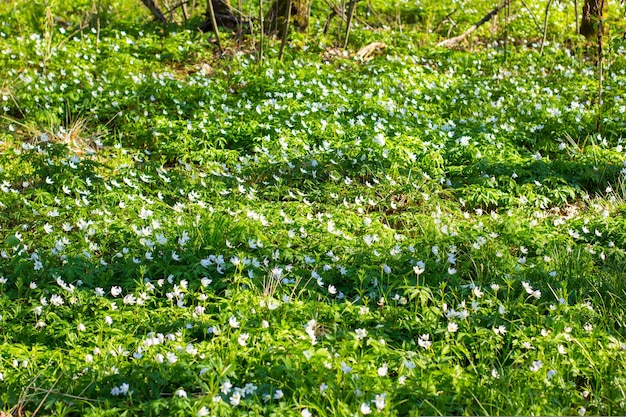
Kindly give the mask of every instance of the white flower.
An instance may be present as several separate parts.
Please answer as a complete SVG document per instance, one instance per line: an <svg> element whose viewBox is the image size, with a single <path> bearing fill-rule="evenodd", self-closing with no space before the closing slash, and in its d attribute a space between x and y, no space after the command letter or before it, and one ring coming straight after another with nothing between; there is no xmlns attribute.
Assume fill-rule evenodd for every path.
<svg viewBox="0 0 626 417"><path fill-rule="evenodd" d="M357 339L360 340L364 339L367 335L367 330L362 328L359 328L355 330L356 336Z"/></svg>
<svg viewBox="0 0 626 417"><path fill-rule="evenodd" d="M225 395L229 394L233 386L231 382L227 380L221 385L222 386L220 388L221 392Z"/></svg>
<svg viewBox="0 0 626 417"><path fill-rule="evenodd" d="M276 390L273 397L275 400L279 400L283 398L284 396L284 395L283 391L279 389L280 390Z"/></svg>
<svg viewBox="0 0 626 417"><path fill-rule="evenodd" d="M418 342L419 346L425 349L428 349L432 345L432 341L428 340L430 339L430 335L428 334L424 334L420 336L419 337Z"/></svg>
<svg viewBox="0 0 626 417"><path fill-rule="evenodd" d="M209 415L210 413L207 407L205 406L203 406L197 413L197 417L204 417Z"/></svg>
<svg viewBox="0 0 626 417"><path fill-rule="evenodd" d="M360 407L360 412L364 415L370 414L372 411L370 407L367 403L362 403Z"/></svg>
<svg viewBox="0 0 626 417"><path fill-rule="evenodd" d="M113 286L110 291L114 298L115 297L116 297L122 293L122 288L119 286Z"/></svg>
<svg viewBox="0 0 626 417"><path fill-rule="evenodd" d="M385 394L375 395L375 404L378 411L382 411L385 408L386 404L386 396Z"/></svg>
<svg viewBox="0 0 626 417"><path fill-rule="evenodd" d="M474 287L473 290L472 289L474 295L478 298L482 298L484 294L480 289L480 287Z"/></svg>
<svg viewBox="0 0 626 417"><path fill-rule="evenodd" d="M304 417L312 417L312 413L306 408L304 408L301 412L301 416Z"/></svg>
<svg viewBox="0 0 626 417"><path fill-rule="evenodd" d="M56 294L53 294L50 298L50 303L55 306L60 306L64 304L64 301L62 297Z"/></svg>
<svg viewBox="0 0 626 417"><path fill-rule="evenodd" d="M472 139L468 136L463 136L457 139L457 143L462 146L468 146L469 144L469 140Z"/></svg>
<svg viewBox="0 0 626 417"><path fill-rule="evenodd" d="M181 389L179 389L175 392L175 396L182 398L187 398L187 394L185 390Z"/></svg>
<svg viewBox="0 0 626 417"><path fill-rule="evenodd" d="M496 327L494 325L493 330L496 335L502 335L506 334L507 331L505 326L503 325Z"/></svg>
<svg viewBox="0 0 626 417"><path fill-rule="evenodd" d="M238 344L242 346L246 346L247 344L248 339L250 335L247 333L243 333L239 336L238 340Z"/></svg>
<svg viewBox="0 0 626 417"><path fill-rule="evenodd" d="M424 263L420 261L418 264L413 267L413 270L416 275L419 276L425 271Z"/></svg>
<svg viewBox="0 0 626 417"><path fill-rule="evenodd" d="M388 366L386 363L382 365L384 366L379 367L377 371L378 376L383 377L387 375L388 370Z"/></svg>
<svg viewBox="0 0 626 417"><path fill-rule="evenodd" d="M104 320L106 324L111 325L113 323L113 319L109 316L107 315Z"/></svg>
<svg viewBox="0 0 626 417"><path fill-rule="evenodd" d="M494 368L493 368L491 372L492 377L495 379L499 379L500 377L500 375L498 371Z"/></svg>
<svg viewBox="0 0 626 417"><path fill-rule="evenodd" d="M240 324L235 316L231 316L229 319L229 325L233 328L237 328L241 325Z"/></svg>
<svg viewBox="0 0 626 417"><path fill-rule="evenodd" d="M229 401L232 406L236 406L240 404L241 399L241 395L239 391L235 391L231 397L230 397Z"/></svg>
<svg viewBox="0 0 626 417"><path fill-rule="evenodd" d="M447 331L450 333L454 333L457 332L458 328L458 325L454 322L449 322L447 327Z"/></svg>
<svg viewBox="0 0 626 417"><path fill-rule="evenodd" d="M373 142L382 147L385 146L386 141L385 137L383 133L379 133L373 138Z"/></svg>
<svg viewBox="0 0 626 417"><path fill-rule="evenodd" d="M531 367L530 365L530 369L532 372L536 372L540 370L543 366L543 362L541 361L533 361Z"/></svg>
<svg viewBox="0 0 626 417"><path fill-rule="evenodd" d="M549 370L548 370L547 374L547 378L550 379L554 377L557 373L557 371L553 369Z"/></svg>

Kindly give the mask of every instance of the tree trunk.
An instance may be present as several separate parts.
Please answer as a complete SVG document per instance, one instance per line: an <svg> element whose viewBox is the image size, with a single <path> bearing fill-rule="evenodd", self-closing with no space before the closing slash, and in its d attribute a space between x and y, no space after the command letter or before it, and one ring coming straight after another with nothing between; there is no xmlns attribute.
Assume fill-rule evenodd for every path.
<svg viewBox="0 0 626 417"><path fill-rule="evenodd" d="M233 11L229 0L207 0L207 10L210 10L209 6L212 4L217 26L225 27L235 29L241 24L241 19L233 14ZM204 22L200 26L200 30L207 32L214 30L210 14L207 11L207 17Z"/></svg>
<svg viewBox="0 0 626 417"><path fill-rule="evenodd" d="M142 0L142 3L150 10L154 17L162 23L166 23L167 21L163 13L155 2L154 0Z"/></svg>
<svg viewBox="0 0 626 417"><path fill-rule="evenodd" d="M277 33L282 35L285 31L287 21L289 0L273 0L270 8L265 18L266 30L270 33ZM305 32L308 30L310 15L310 0L291 0L291 25L300 32Z"/></svg>
<svg viewBox="0 0 626 417"><path fill-rule="evenodd" d="M602 28L606 35L608 31L608 26L605 21L608 17L608 0L585 0L582 10L582 18L579 32L589 40L595 40L597 37L600 24L600 20L603 20Z"/></svg>

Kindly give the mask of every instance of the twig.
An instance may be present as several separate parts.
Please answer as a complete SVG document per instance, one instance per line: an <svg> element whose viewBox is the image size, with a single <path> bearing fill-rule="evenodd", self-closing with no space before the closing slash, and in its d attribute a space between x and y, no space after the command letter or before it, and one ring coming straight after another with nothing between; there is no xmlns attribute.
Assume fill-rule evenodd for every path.
<svg viewBox="0 0 626 417"><path fill-rule="evenodd" d="M63 372L61 372L54 383L50 389L46 390L41 389L46 393L44 397L40 402L32 414L33 417L35 416L42 406L61 378L63 374Z"/></svg>
<svg viewBox="0 0 626 417"><path fill-rule="evenodd" d="M460 35L440 42L437 46L442 46L451 47L455 46L461 42L475 31L481 26L487 22L509 3L509 0L505 0L502 4L497 6L483 17L482 19L473 25L463 33Z"/></svg>
<svg viewBox="0 0 626 417"><path fill-rule="evenodd" d="M167 11L168 14L170 15L175 12L176 9L180 7L184 7L186 4L190 3L191 0L184 0L182 1L171 7L170 7L166 5Z"/></svg>
<svg viewBox="0 0 626 417"><path fill-rule="evenodd" d="M542 32L541 26L537 20L533 12L525 1L526 0L521 0L522 4L527 10L531 18L535 24L540 35Z"/></svg>
<svg viewBox="0 0 626 417"><path fill-rule="evenodd" d="M76 400L94 402L103 402L103 400L87 398L87 397L78 396L65 393L62 392L58 390L50 389L45 389L37 387L33 387L32 389L33 391L48 392L67 398Z"/></svg>
<svg viewBox="0 0 626 417"><path fill-rule="evenodd" d="M441 20L439 22L431 32L432 33L436 32L443 23L449 20L452 16L454 14L457 12L458 8L449 13Z"/></svg>

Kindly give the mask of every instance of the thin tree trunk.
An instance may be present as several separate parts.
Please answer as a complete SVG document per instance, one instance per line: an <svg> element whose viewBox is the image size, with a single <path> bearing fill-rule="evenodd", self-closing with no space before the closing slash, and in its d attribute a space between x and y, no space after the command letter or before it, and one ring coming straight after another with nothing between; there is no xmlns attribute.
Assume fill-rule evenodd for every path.
<svg viewBox="0 0 626 417"><path fill-rule="evenodd" d="M259 0L259 19L260 25L259 23L260 31L260 36L259 57L259 63L261 63L262 65L263 59L263 45L264 30L263 9L263 0Z"/></svg>
<svg viewBox="0 0 626 417"><path fill-rule="evenodd" d="M579 27L578 10L578 0L574 0L574 9L575 23L575 27L576 33L579 33L580 29Z"/></svg>
<svg viewBox="0 0 626 417"><path fill-rule="evenodd" d="M213 27L214 35L215 33L217 43L220 53L223 53L223 50L221 44L219 31L216 20L215 11L213 7L213 3L212 1L208 1L208 9L210 20L211 18L211 23Z"/></svg>
<svg viewBox="0 0 626 417"><path fill-rule="evenodd" d="M358 0L351 0L349 7L347 25L346 30L345 41L344 39L343 49L346 49L348 43L351 26L356 6Z"/></svg>
<svg viewBox="0 0 626 417"><path fill-rule="evenodd" d="M599 134L602 126L602 110L603 78L603 44L604 20L602 12L599 17L598 24L597 42L598 54L597 64L598 78L598 83L597 100L598 110L596 124L596 132ZM608 0L599 0L600 11L604 9L604 3Z"/></svg>
<svg viewBox="0 0 626 417"><path fill-rule="evenodd" d="M540 56L542 56L543 55L544 45L547 38L548 25L549 11L550 8L553 0L548 0L545 10L543 26L543 31L541 44L540 51Z"/></svg>
<svg viewBox="0 0 626 417"><path fill-rule="evenodd" d="M234 14L229 0L207 0L207 18L198 28L204 32L214 31L211 15L211 8L212 8L217 26L227 27L233 29L237 28L244 23L242 19Z"/></svg>
<svg viewBox="0 0 626 417"><path fill-rule="evenodd" d="M287 40L289 28L291 17L291 12L292 0L289 0L288 2L287 17L285 25L285 28L282 37L280 49L279 54L279 61L282 61L283 54L285 45L287 42Z"/></svg>

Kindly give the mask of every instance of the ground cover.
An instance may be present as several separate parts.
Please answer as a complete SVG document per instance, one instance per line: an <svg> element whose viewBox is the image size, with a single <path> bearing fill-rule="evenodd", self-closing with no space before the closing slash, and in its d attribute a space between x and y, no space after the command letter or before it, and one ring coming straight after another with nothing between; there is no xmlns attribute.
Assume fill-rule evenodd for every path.
<svg viewBox="0 0 626 417"><path fill-rule="evenodd" d="M367 62L325 53L324 39L317 45L296 39L282 63L270 57L262 67L245 51L219 62L205 36L182 28L162 35L148 23L112 18L109 25L76 30L49 19L30 26L5 9L5 25L0 28L1 117L0 142L0 410L45 415L254 415L623 414L626 377L624 280L626 235L624 227L624 56L617 45L607 60L602 107L597 107L597 68L575 48L559 43L548 44L541 55L533 42L504 45L489 43L472 51L452 51L425 45L423 32L355 31L357 45L381 38L389 44L385 53Z"/></svg>

